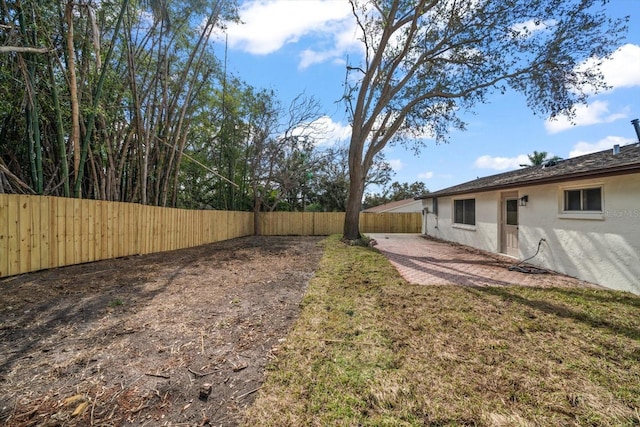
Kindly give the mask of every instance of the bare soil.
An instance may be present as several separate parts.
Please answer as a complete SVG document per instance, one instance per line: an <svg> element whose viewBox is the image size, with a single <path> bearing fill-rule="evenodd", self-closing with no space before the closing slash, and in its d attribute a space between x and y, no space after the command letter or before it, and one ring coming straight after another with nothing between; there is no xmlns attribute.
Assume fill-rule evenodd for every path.
<svg viewBox="0 0 640 427"><path fill-rule="evenodd" d="M32 273L0 280L0 426L117 426L126 425L171 426L235 426L241 422L245 408L251 404L263 381L265 367L278 351L299 312L299 305L307 284L317 267L322 254L318 237L248 237L178 251L110 260Z"/></svg>

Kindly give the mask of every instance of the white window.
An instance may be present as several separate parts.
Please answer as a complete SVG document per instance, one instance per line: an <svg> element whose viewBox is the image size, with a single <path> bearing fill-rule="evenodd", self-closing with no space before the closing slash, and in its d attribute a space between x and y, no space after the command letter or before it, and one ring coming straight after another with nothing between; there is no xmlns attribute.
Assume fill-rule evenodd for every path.
<svg viewBox="0 0 640 427"><path fill-rule="evenodd" d="M474 225L476 224L475 217L475 199L461 199L457 200L454 200L454 224Z"/></svg>
<svg viewBox="0 0 640 427"><path fill-rule="evenodd" d="M593 187L595 188L571 189L564 190L564 212L580 212L584 211L597 212L602 212L602 187Z"/></svg>
<svg viewBox="0 0 640 427"><path fill-rule="evenodd" d="M579 186L560 186L558 193L558 218L563 219L594 220L604 220L605 203L604 196L604 185L601 183L590 183Z"/></svg>

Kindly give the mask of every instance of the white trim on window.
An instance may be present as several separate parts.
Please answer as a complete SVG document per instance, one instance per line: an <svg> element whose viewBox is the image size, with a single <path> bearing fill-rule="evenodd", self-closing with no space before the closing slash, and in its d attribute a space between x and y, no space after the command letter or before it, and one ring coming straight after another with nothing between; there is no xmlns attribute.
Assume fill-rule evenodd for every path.
<svg viewBox="0 0 640 427"><path fill-rule="evenodd" d="M591 183L584 183L580 185L567 185L559 186L558 191L558 219L564 219L591 220L604 220L605 204L605 197L604 184L601 182L595 182ZM584 209L585 197L584 190L592 190L595 189L599 189L600 193L600 210L588 210ZM566 208L568 192L579 192L579 199L574 201L580 204L580 209L570 210Z"/></svg>
<svg viewBox="0 0 640 427"><path fill-rule="evenodd" d="M604 213L597 213L587 212L581 213L578 212L574 213L559 213L558 216L559 219L590 220L604 220Z"/></svg>
<svg viewBox="0 0 640 427"><path fill-rule="evenodd" d="M452 223L451 227L457 229L472 231L476 231L477 229L478 228L474 225L469 225L456 223Z"/></svg>
<svg viewBox="0 0 640 427"><path fill-rule="evenodd" d="M463 197L452 198L451 202L452 204L451 214L452 216L451 218L452 226L463 229L470 229L475 230L476 224L476 199L475 195L466 195ZM462 212L458 212L456 209L457 202L462 202ZM467 204L468 205L471 200L473 203L473 212L469 212ZM456 219L457 214L462 215L462 222L457 222Z"/></svg>

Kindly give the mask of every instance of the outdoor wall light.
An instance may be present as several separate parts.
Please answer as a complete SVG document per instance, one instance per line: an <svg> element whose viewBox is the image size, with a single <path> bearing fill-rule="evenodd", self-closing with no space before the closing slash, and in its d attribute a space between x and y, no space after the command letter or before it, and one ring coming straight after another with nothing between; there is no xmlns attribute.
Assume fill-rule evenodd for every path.
<svg viewBox="0 0 640 427"><path fill-rule="evenodd" d="M524 195L519 199L520 203L520 206L526 206L528 201L528 195Z"/></svg>

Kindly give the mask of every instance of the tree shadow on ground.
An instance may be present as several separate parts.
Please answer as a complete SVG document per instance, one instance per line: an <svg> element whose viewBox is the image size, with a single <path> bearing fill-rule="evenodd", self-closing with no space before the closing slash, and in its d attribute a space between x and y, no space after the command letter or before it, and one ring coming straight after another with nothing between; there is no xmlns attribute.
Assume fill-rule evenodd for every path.
<svg viewBox="0 0 640 427"><path fill-rule="evenodd" d="M610 304L617 301L615 296L619 294L619 291L586 290L555 288L545 288L543 295L549 297L548 299L535 299L524 296L507 287L477 287L474 291L499 297L504 300L510 301L544 313L582 323L592 328L605 329L614 334L625 336L634 340L640 340L640 329L632 326L628 326L606 317L607 310L603 310L598 313L591 311L581 310L576 307L570 307L550 302L555 299L561 299L563 295L570 295L576 298L589 298L604 305ZM640 298L629 295L624 301L629 305L636 306Z"/></svg>

